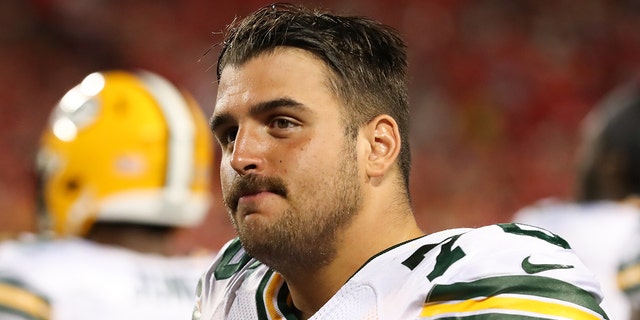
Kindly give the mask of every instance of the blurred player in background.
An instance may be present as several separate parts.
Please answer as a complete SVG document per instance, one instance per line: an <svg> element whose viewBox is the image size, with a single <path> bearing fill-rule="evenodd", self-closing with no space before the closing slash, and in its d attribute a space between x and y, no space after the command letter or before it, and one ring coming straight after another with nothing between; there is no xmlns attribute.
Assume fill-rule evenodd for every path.
<svg viewBox="0 0 640 320"><path fill-rule="evenodd" d="M629 305L623 291L619 290L617 280L618 267L622 258L626 260L633 251L638 255L640 242L634 243L628 242L636 235L640 235L640 217L638 197L640 193L640 82L635 80L618 87L609 94L589 113L584 122L582 144L578 154L578 173L576 201L562 201L555 199L545 199L516 213L514 221L542 227L560 235L568 241L584 262L598 276L604 294L603 307L612 319L631 319ZM629 272L623 287L628 288L634 282L640 285L640 275L636 272L635 277Z"/></svg>
<svg viewBox="0 0 640 320"><path fill-rule="evenodd" d="M0 319L53 319L58 320L83 319L186 319L191 314L196 283L212 257L208 254L189 256L170 256L169 239L178 228L196 226L210 209L210 176L213 154L211 137L200 107L192 97L157 74L144 71L132 72L116 70L90 74L79 84L66 93L52 112L49 124L43 133L37 159L39 202L42 234L4 242L0 246Z"/></svg>

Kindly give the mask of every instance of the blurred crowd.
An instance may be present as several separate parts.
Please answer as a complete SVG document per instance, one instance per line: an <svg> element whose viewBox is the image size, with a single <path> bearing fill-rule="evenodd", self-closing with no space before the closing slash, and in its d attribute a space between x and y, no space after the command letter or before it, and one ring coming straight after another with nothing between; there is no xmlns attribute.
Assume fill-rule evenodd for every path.
<svg viewBox="0 0 640 320"><path fill-rule="evenodd" d="M304 2L349 13L370 16L397 28L408 42L410 59L413 148L412 195L418 221L426 232L457 226L472 226L507 221L518 208L546 196L569 197L573 194L574 159L578 138L578 125L590 108L603 94L640 71L640 3L629 0L550 1L468 0L427 1L419 0L334 0ZM0 142L0 234L33 230L34 192L33 162L41 128L45 125L50 110L62 93L92 71L121 68L153 70L192 92L207 114L211 113L216 91L214 63L217 53L215 43L221 39L219 33L234 16L241 16L270 1L134 0L7 0L0 2L0 125L3 130ZM175 241L176 250L195 244L216 247L232 236L233 232L218 197L210 216L197 231L180 235ZM216 180L213 191L219 198L219 184Z"/></svg>

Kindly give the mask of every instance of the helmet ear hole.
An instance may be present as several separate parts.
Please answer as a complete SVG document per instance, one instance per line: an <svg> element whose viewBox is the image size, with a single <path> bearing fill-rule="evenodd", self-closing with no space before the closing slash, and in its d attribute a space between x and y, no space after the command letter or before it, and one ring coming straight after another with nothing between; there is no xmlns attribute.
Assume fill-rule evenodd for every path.
<svg viewBox="0 0 640 320"><path fill-rule="evenodd" d="M125 117L127 114L129 107L129 103L124 99L117 99L119 100L115 101L113 106L114 114L118 117Z"/></svg>
<svg viewBox="0 0 640 320"><path fill-rule="evenodd" d="M78 192L80 188L80 183L78 178L71 178L66 181L64 185L65 187L65 191L69 193L74 193L74 194Z"/></svg>

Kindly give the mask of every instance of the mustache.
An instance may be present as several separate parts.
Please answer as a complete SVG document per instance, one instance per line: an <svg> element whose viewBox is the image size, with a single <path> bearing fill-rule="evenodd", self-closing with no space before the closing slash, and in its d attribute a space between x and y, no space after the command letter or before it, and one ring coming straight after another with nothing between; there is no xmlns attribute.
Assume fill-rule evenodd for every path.
<svg viewBox="0 0 640 320"><path fill-rule="evenodd" d="M227 191L225 196L223 198L224 205L228 208L233 210L237 207L239 200L242 196L259 193L260 192L270 192L286 198L288 193L286 186L283 180L277 177L261 176L254 174L247 174L249 175L241 176L236 179Z"/></svg>

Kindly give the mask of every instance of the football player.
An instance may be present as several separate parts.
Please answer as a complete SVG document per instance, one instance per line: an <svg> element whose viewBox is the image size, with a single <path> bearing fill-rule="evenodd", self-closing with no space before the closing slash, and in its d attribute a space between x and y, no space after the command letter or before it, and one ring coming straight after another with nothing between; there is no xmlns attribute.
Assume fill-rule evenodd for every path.
<svg viewBox="0 0 640 320"><path fill-rule="evenodd" d="M409 196L410 156L407 125L409 114L406 79L406 46L395 30L366 18L335 15L294 5L278 4L262 8L229 26L219 56L217 101L210 125L222 149L220 170L223 198L239 237L227 243L199 284L194 319L317 319L608 319L599 305L601 297L598 283L562 238L538 228L515 224L492 225L475 229L456 229L425 235L416 224Z"/></svg>
<svg viewBox="0 0 640 320"><path fill-rule="evenodd" d="M193 295L198 278L210 263L212 255L171 256L170 239L177 228L196 226L210 209L210 169L213 157L213 142L201 109L192 96L159 75L148 71L112 71L91 73L63 96L51 113L49 123L42 135L37 157L41 226L46 236L31 236L0 244L0 319L54 319L58 320L83 319L177 319L190 317L193 305Z"/></svg>
<svg viewBox="0 0 640 320"><path fill-rule="evenodd" d="M514 221L542 227L560 235L571 243L573 248L584 262L595 274L600 282L604 295L602 306L612 319L630 319L630 307L623 290L633 291L632 288L640 282L640 276L630 268L633 264L625 264L627 270L622 278L623 291L619 288L617 279L618 269L621 260L631 259L630 253L639 254L636 243L640 242L630 242L640 231L640 212L637 197L640 193L640 83L635 80L617 87L599 102L587 116L583 123L582 140L578 156L577 192L575 200L545 199L522 209L514 215Z"/></svg>

